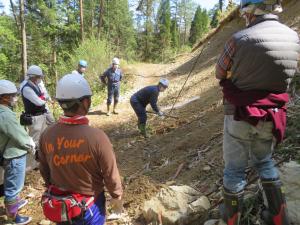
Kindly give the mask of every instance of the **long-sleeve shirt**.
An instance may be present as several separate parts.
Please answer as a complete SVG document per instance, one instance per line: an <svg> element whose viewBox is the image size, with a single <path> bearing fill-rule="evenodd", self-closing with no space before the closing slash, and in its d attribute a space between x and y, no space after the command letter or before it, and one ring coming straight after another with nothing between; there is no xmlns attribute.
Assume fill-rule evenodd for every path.
<svg viewBox="0 0 300 225"><path fill-rule="evenodd" d="M145 107L150 103L151 106L154 111L158 113L160 111L157 105L158 98L159 94L159 89L158 85L152 85L154 86L149 86L145 87L134 94L131 99L133 100L131 101L137 101Z"/></svg>
<svg viewBox="0 0 300 225"><path fill-rule="evenodd" d="M50 127L41 135L39 156L40 162L40 171L42 176L45 181L46 185L52 184L60 188L77 193L89 195L97 197L100 193L104 191L104 186L106 186L111 196L115 198L122 195L122 187L115 157L111 143L105 133L97 128L93 128L86 124L80 125L74 125L57 123Z"/></svg>
<svg viewBox="0 0 300 225"><path fill-rule="evenodd" d="M25 130L19 123L14 112L8 107L0 104L0 154L3 154L3 158L8 159L19 157L28 153L29 150L33 147L31 139L27 132Z"/></svg>
<svg viewBox="0 0 300 225"><path fill-rule="evenodd" d="M123 75L121 70L120 69L116 69L115 72L112 67L111 67L104 72L102 76L100 76L101 81L109 86L118 85L122 79Z"/></svg>
<svg viewBox="0 0 300 225"><path fill-rule="evenodd" d="M232 65L233 61L233 57L235 53L236 49L236 44L233 38L231 38L225 45L224 49L220 56L216 65L216 77L219 79L226 79L230 77L231 76L230 72Z"/></svg>
<svg viewBox="0 0 300 225"><path fill-rule="evenodd" d="M42 106L46 104L46 101L41 99L34 91L32 88L28 87L24 87L24 85L28 82L33 86L39 89L43 94L49 98L49 96L44 84L36 85L32 82L30 80L26 80L21 83L20 88L22 91L22 95L31 102L35 105L38 106ZM46 95L45 95L45 91L46 93Z"/></svg>

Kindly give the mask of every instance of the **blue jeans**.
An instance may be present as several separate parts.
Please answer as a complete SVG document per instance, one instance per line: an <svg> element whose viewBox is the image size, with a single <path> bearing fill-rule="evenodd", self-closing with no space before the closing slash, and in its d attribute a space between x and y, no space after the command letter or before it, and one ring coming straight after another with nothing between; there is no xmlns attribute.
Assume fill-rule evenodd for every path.
<svg viewBox="0 0 300 225"><path fill-rule="evenodd" d="M223 156L225 163L224 175L223 182L226 189L234 193L242 191L246 184L245 170L249 163L256 168L261 179L275 179L280 177L272 159L272 155L274 143L272 131L273 127L273 123L269 121L260 121L256 127L249 124L249 123L242 121L235 121L232 115L225 115L224 122Z"/></svg>
<svg viewBox="0 0 300 225"><path fill-rule="evenodd" d="M120 84L116 84L118 85L108 85L108 94L107 103L109 106L112 102L112 98L114 97L114 104L118 103L119 99L120 91Z"/></svg>
<svg viewBox="0 0 300 225"><path fill-rule="evenodd" d="M135 99L135 96L132 96L130 101L131 105L135 112L138 118L138 124L146 124L147 119L146 108L140 103Z"/></svg>
<svg viewBox="0 0 300 225"><path fill-rule="evenodd" d="M26 162L26 155L20 157L12 159L5 159L4 162L4 170L5 168L4 177L4 190L5 202L11 202L16 200L24 185L25 178Z"/></svg>
<svg viewBox="0 0 300 225"><path fill-rule="evenodd" d="M76 220L72 222L72 225L104 225L105 223L105 215L106 211L105 206L105 198L104 193L105 192L101 193L94 204L85 212L84 217L83 219ZM56 225L67 225L71 224L67 222L65 223L59 223Z"/></svg>

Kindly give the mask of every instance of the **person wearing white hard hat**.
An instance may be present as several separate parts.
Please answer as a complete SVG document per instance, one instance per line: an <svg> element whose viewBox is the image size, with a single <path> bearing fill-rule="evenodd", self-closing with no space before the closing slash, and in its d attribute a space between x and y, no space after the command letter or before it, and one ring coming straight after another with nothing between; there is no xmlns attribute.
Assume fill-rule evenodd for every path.
<svg viewBox="0 0 300 225"><path fill-rule="evenodd" d="M32 218L25 216L18 215L18 210L26 205L29 202L20 198L19 194L24 186L26 165L26 156L28 153L35 154L35 144L32 139L25 130L19 123L13 110L13 108L16 104L18 99L16 85L7 80L0 80L0 162L4 170L4 178L3 182L4 186L4 200L6 211L9 221L15 224L29 224Z"/></svg>
<svg viewBox="0 0 300 225"><path fill-rule="evenodd" d="M215 75L220 81L224 97L224 112L223 155L225 165L223 177L223 194L224 200L220 207L220 211L223 222L229 225L245 224L249 221L241 221L243 213L243 201L244 189L247 183L245 172L250 160L253 167L258 172L264 193L268 203L261 215L266 224L277 225L290 225L284 194L281 189L282 184L280 180L278 171L272 158L272 154L276 145L283 141L285 135L286 121L286 109L289 98L287 91L291 78L294 76L299 58L300 46L298 34L287 26L279 22L279 18L275 14L282 11L281 0L240 0L240 12L246 23L246 28L233 34L227 42L217 62Z"/></svg>
<svg viewBox="0 0 300 225"><path fill-rule="evenodd" d="M85 74L84 74L88 65L87 61L83 60L81 60L78 62L78 66L77 70L72 71L72 74L78 74L83 76L84 78Z"/></svg>
<svg viewBox="0 0 300 225"><path fill-rule="evenodd" d="M44 131L46 127L54 122L54 118L47 105L47 102L51 100L49 96L43 83L44 74L39 66L33 65L28 68L26 76L28 77L21 84L20 89L20 93L21 93L25 111L21 117L21 124L27 126L29 131L29 135L32 137L38 147L40 135ZM27 158L27 169L35 169L38 165L36 160L34 156L28 155ZM23 120L26 116L27 120Z"/></svg>
<svg viewBox="0 0 300 225"><path fill-rule="evenodd" d="M159 116L163 116L164 114L159 108L157 105L158 97L160 92L164 92L168 87L170 82L166 79L162 78L159 82L158 85L149 86L145 87L134 94L132 96L130 100L131 105L136 114L138 118L138 130L139 128L141 134L147 139L148 135L146 129L147 116L146 109L147 105L150 104L155 113Z"/></svg>
<svg viewBox="0 0 300 225"><path fill-rule="evenodd" d="M101 82L107 85L107 96L108 94L107 101L107 116L111 115L110 114L110 107L112 103L112 99L114 98L114 103L113 112L114 114L118 114L117 110L117 106L119 101L120 91L120 85L123 75L123 74L119 67L121 61L117 58L113 58L111 67L104 72L102 76L100 76L100 77Z"/></svg>
<svg viewBox="0 0 300 225"><path fill-rule="evenodd" d="M56 208L52 203L56 199L50 198L42 199L45 216L50 220L58 223L56 224L64 224L72 222L73 225L90 224L94 224L101 225L105 223L105 206L104 185L112 197L113 204L118 207L114 209L119 212L122 211L121 197L123 192L119 173L111 142L107 136L102 130L89 126L89 121L86 116L90 110L92 92L88 83L83 76L76 74L69 74L62 77L57 84L56 93L56 98L65 114L59 118L58 122L45 130L40 139L40 151L38 152L40 163L40 171L48 190L45 192L54 194L60 193L60 197L72 194L77 196L72 200L79 204L85 201L81 215L73 218L65 218L61 207ZM55 213L51 214L48 209Z"/></svg>

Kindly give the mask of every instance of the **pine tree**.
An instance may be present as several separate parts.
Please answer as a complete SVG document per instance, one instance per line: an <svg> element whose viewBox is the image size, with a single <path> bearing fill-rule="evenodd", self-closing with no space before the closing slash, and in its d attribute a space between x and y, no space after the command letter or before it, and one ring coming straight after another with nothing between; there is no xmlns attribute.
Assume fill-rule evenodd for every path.
<svg viewBox="0 0 300 225"><path fill-rule="evenodd" d="M210 25L212 28L216 28L219 24L220 20L219 22L221 15L221 13L219 4L216 4L212 10L210 10L211 21Z"/></svg>
<svg viewBox="0 0 300 225"><path fill-rule="evenodd" d="M167 48L170 46L171 38L171 24L170 5L170 0L162 0L158 14L158 22L159 36L158 34L159 39L158 41L163 45L159 47Z"/></svg>
<svg viewBox="0 0 300 225"><path fill-rule="evenodd" d="M206 10L202 10L200 6L198 6L193 20L191 25L189 41L191 45L195 44L197 40L199 40L208 30L208 24L209 20L208 15Z"/></svg>
<svg viewBox="0 0 300 225"><path fill-rule="evenodd" d="M178 26L177 22L174 18L171 22L171 47L176 51L179 47L179 41L178 36L179 38Z"/></svg>

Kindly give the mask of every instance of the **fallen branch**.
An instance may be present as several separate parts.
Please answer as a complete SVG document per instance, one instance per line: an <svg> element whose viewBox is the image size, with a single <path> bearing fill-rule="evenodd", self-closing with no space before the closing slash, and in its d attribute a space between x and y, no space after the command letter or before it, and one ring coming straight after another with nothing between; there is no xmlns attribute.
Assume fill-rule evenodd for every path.
<svg viewBox="0 0 300 225"><path fill-rule="evenodd" d="M172 178L171 180L175 180L183 168L184 164L185 163L181 163L178 168L175 174Z"/></svg>

